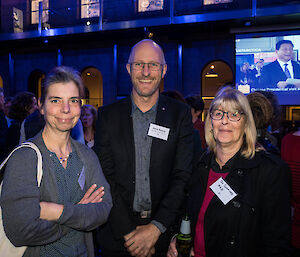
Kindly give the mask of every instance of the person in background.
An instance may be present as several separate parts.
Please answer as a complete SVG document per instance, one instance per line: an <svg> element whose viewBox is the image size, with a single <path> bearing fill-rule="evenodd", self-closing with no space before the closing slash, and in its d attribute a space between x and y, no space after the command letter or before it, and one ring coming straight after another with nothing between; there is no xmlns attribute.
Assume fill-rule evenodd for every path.
<svg viewBox="0 0 300 257"><path fill-rule="evenodd" d="M277 97L272 91L261 91L259 90L255 92L257 92L260 93L266 97L268 99L272 106L273 110L273 115L272 117L270 126L268 127L268 131L270 135L272 135L275 139L271 143L276 146L280 149L282 137L281 124L282 123L281 119L282 109Z"/></svg>
<svg viewBox="0 0 300 257"><path fill-rule="evenodd" d="M4 94L4 92L3 88L0 88L0 110L2 110L3 112L5 100Z"/></svg>
<svg viewBox="0 0 300 257"><path fill-rule="evenodd" d="M164 95L179 101L183 103L186 103L184 96L179 91L175 90L166 90L162 92L161 91L161 95Z"/></svg>
<svg viewBox="0 0 300 257"><path fill-rule="evenodd" d="M34 137L40 130L42 130L45 124L45 122L43 117L41 114L39 109L37 108L36 110L25 118L21 125L20 134L20 138L19 143L23 143L24 142L30 138Z"/></svg>
<svg viewBox="0 0 300 257"><path fill-rule="evenodd" d="M252 70L254 81L254 86L257 88L259 84L259 80L264 66L264 59L259 59Z"/></svg>
<svg viewBox="0 0 300 257"><path fill-rule="evenodd" d="M262 73L259 80L260 88L275 88L296 87L300 87L300 81L299 83L300 75L300 66L297 62L293 60L294 54L293 43L289 40L281 40L276 43L276 50L277 60L263 67Z"/></svg>
<svg viewBox="0 0 300 257"><path fill-rule="evenodd" d="M202 149L204 149L206 148L205 137L204 127L204 123L202 120L202 115L204 108L204 101L203 101L201 96L199 95L193 95L195 96L190 96L185 98L187 104L191 107L192 119L193 124L194 128L198 130L200 135L202 145Z"/></svg>
<svg viewBox="0 0 300 257"><path fill-rule="evenodd" d="M39 105L41 112L44 116L45 126L34 138L30 139L39 149L42 155L43 163L43 175L40 188L38 188L36 174L37 159L35 151L29 148L22 148L15 151L8 161L5 171L1 196L1 204L4 230L9 240L16 246L29 246L23 256L40 257L58 256L65 257L94 257L92 234L90 231L106 222L112 205L110 187L104 176L97 157L93 151L85 145L73 140L70 136L70 132L80 118L81 100L83 93L83 84L79 73L69 67L61 66L55 68L48 74L43 82L43 90Z"/></svg>
<svg viewBox="0 0 300 257"><path fill-rule="evenodd" d="M177 218L184 198L184 187L190 176L193 154L193 144L191 114L190 108L186 104L159 94L159 86L166 73L167 67L163 52L160 46L150 39L146 39L137 43L132 49L126 67L132 82L132 92L130 96L110 105L101 107L98 112L94 149L98 156L105 175L112 188L113 207L106 225L100 228L100 242L103 257L136 256L140 257L165 256L168 248L172 226Z"/></svg>
<svg viewBox="0 0 300 257"><path fill-rule="evenodd" d="M264 63L264 59L261 58L256 64L255 67L256 73L256 77L258 77L258 79L261 75L262 69L263 71Z"/></svg>
<svg viewBox="0 0 300 257"><path fill-rule="evenodd" d="M292 244L294 248L294 252L292 257L296 257L300 256L300 122L299 120L295 122L295 131L292 132L283 137L281 147L281 156L284 161L289 165L291 171L292 181L292 205L293 209L292 226Z"/></svg>
<svg viewBox="0 0 300 257"><path fill-rule="evenodd" d="M257 132L257 142L267 151L274 154L280 155L280 151L276 145L272 142L276 142L276 138L269 134L268 130L267 130L271 123L273 115L273 108L270 102L265 96L258 92L254 92L247 95L248 100L251 108L254 119Z"/></svg>
<svg viewBox="0 0 300 257"><path fill-rule="evenodd" d="M10 127L12 120L9 116L9 114L11 107L13 99L13 97L5 97L4 108L3 110L4 112L7 123L7 126Z"/></svg>
<svg viewBox="0 0 300 257"><path fill-rule="evenodd" d="M237 72L237 80L236 78L237 84L244 85L253 85L254 81L254 79L252 71L250 68L249 62L245 62L240 66L240 70L238 71Z"/></svg>
<svg viewBox="0 0 300 257"><path fill-rule="evenodd" d="M194 147L193 150L194 156L193 160L195 161L198 157L199 155L202 151L202 143L201 138L199 132L195 127L193 130L193 143ZM179 91L175 90L169 90L161 92L161 95L164 95L177 100L181 102L186 104L187 103L184 97ZM194 113L191 106L192 121L193 123L193 115Z"/></svg>
<svg viewBox="0 0 300 257"><path fill-rule="evenodd" d="M96 128L97 115L97 111L96 108L91 105L83 105L81 109L81 121L83 125L84 134L85 144L89 146L91 149L94 145L94 136Z"/></svg>
<svg viewBox="0 0 300 257"><path fill-rule="evenodd" d="M290 184L288 167L280 158L269 154L262 149L256 147L256 129L250 106L245 95L238 90L226 87L221 89L216 95L209 108L205 124L205 136L209 151L203 153L198 162L194 167L190 182L187 187L189 194L187 202L187 211L190 218L194 244L192 256L199 257L239 257L243 256L252 257L290 257L291 216L290 207ZM167 256L172 257L177 256L176 239L172 239Z"/></svg>
<svg viewBox="0 0 300 257"><path fill-rule="evenodd" d="M8 154L13 148L19 144L20 137L20 133L21 125L24 119L29 115L34 112L37 108L37 100L34 94L30 92L19 92L13 99L11 103L11 105L8 116L11 119L11 123L8 129L6 134L5 147L6 154Z"/></svg>
<svg viewBox="0 0 300 257"><path fill-rule="evenodd" d="M4 159L6 151L5 148L5 140L8 127L8 126L5 113L4 110L4 93L3 88L0 88L0 161L2 162L3 158Z"/></svg>

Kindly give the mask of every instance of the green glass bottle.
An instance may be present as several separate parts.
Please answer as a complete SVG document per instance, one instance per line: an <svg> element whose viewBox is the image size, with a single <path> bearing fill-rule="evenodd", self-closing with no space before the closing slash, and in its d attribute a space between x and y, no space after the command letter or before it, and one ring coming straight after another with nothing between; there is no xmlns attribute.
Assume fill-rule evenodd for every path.
<svg viewBox="0 0 300 257"><path fill-rule="evenodd" d="M185 215L182 220L180 229L180 233L176 236L176 246L178 253L178 257L188 257L190 256L190 252L192 245L192 238L190 226L190 221L188 215Z"/></svg>

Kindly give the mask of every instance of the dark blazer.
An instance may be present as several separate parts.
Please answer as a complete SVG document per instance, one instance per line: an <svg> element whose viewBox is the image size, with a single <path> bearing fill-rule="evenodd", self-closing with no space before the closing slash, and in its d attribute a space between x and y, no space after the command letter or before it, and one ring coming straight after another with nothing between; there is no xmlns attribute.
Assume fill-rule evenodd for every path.
<svg viewBox="0 0 300 257"><path fill-rule="evenodd" d="M94 150L98 155L104 173L111 186L113 205L107 226L99 231L103 234L104 241L111 236L111 242L106 242L104 247L115 251L113 241L118 240L123 240L123 236L134 230L139 223L133 214L133 204L135 189L135 154L133 128L131 114L132 109L131 98L128 97L117 102L99 109ZM159 99L155 124L165 127L170 128L169 136L167 141L155 138L152 141L149 173L150 177L150 185L152 205L152 216L150 220L156 220L168 228L174 223L181 205L184 198L184 187L190 176L192 166L193 146L192 125L190 108L186 105L168 97L160 95Z"/></svg>
<svg viewBox="0 0 300 257"><path fill-rule="evenodd" d="M286 81L287 78L278 61L277 60L263 67L261 76L259 80L259 88L277 88L277 83L280 81ZM300 66L297 62L293 61L292 62L294 77L296 79L300 79ZM292 84L291 87L295 87Z"/></svg>
<svg viewBox="0 0 300 257"><path fill-rule="evenodd" d="M278 157L263 151L256 153L253 159L247 159L241 156L236 156L231 169L225 180L229 185L238 195L225 205L219 200L217 196L213 197L205 213L204 226L205 249L207 257L214 257L218 256L227 257L239 257L243 256L252 257L288 257L290 253L291 225L290 192L291 185L290 181L289 170L286 164ZM205 195L211 160L214 156L210 153L204 153L193 170L189 186L188 212L191 218L193 235L194 234L199 212Z"/></svg>

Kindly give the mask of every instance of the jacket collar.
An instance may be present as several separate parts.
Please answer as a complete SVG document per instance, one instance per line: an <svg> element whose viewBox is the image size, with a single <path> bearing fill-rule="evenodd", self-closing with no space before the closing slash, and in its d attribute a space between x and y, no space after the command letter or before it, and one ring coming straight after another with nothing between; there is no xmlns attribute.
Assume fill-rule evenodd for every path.
<svg viewBox="0 0 300 257"><path fill-rule="evenodd" d="M242 156L238 153L239 155L234 162L233 167L236 169L251 169L257 167L262 161L262 154L264 154L260 151L258 152L256 152L253 158L249 159L246 158ZM210 151L207 150L203 152L199 159L198 163L204 165L205 167L209 167L211 162L211 159L214 158L214 153Z"/></svg>

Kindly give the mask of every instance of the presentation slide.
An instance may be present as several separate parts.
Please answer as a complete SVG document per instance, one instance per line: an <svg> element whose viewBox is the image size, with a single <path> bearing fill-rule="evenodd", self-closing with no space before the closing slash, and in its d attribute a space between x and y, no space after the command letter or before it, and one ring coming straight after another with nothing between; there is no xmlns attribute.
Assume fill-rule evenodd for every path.
<svg viewBox="0 0 300 257"><path fill-rule="evenodd" d="M281 32L249 34L244 34L236 35L236 88L245 94L259 90L266 91L271 91L276 94L281 105L300 105L300 65L299 60L300 38L300 31L284 31L286 32Z"/></svg>

